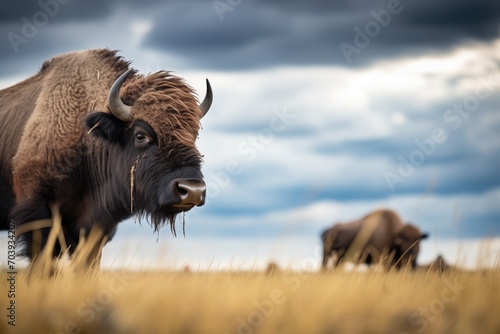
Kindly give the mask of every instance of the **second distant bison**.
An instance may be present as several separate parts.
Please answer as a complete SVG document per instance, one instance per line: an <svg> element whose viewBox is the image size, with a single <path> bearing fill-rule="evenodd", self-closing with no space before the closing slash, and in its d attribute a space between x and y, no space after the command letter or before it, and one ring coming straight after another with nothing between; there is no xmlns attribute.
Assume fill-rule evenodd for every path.
<svg viewBox="0 0 500 334"><path fill-rule="evenodd" d="M392 210L383 209L375 211L358 220L350 222L337 224L322 233L323 249L322 269L326 269L330 258L335 256L334 266L338 266L343 259L357 263L365 263L369 265L382 262L388 267L392 266L398 269L407 265L414 269L417 265L417 258L419 251L419 241L428 237L428 233L422 233L419 228L411 224L404 224L399 216Z"/></svg>

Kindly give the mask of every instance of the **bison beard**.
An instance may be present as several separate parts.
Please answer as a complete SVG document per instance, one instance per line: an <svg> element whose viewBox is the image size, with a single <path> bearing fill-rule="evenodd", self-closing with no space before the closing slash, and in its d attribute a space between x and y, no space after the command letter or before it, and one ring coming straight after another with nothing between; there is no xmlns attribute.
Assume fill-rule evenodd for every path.
<svg viewBox="0 0 500 334"><path fill-rule="evenodd" d="M175 202L175 198L170 198L171 191L169 191L173 180L178 179L193 178L202 179L202 175L199 171L199 167L201 163L201 158L192 151L188 158L184 157L183 160L188 166L176 169L170 173L168 178L158 179L155 175L150 175L144 171L148 169L147 164L155 165L155 162L150 162L150 157L146 156L138 156L134 162L130 170L130 209L135 215L140 223L145 217L149 217L150 222L156 232L165 225L168 224L174 236L177 236L175 223L177 214L186 212L180 208L176 208L169 205L165 205L164 201L170 203ZM185 235L185 221L183 215L183 235ZM180 147L178 152L183 152ZM157 206L152 204L157 202Z"/></svg>
<svg viewBox="0 0 500 334"><path fill-rule="evenodd" d="M58 256L68 248L69 255L74 252L82 232L88 236L94 226L98 226L107 241L113 238L119 222L135 215L140 220L148 216L156 232L167 223L175 236L175 221L178 214L205 203L205 188L201 169L202 158L195 145L201 119L210 107L213 95L207 80L207 94L199 105L193 91L182 79L162 71L145 76L137 74L116 52L104 49L70 53L56 57L44 63L38 74L16 85L0 91L0 195L0 229L8 228L8 217L14 221L20 234L18 241L23 247L21 254L31 257L47 242L49 227L40 225L32 231L32 222L52 218L51 208L57 207L62 217L61 223L65 241L57 242L52 256Z"/></svg>

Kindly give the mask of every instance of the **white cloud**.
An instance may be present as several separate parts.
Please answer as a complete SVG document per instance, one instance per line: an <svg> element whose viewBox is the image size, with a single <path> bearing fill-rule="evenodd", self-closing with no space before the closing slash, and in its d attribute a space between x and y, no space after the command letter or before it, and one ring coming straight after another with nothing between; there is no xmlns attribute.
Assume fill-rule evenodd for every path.
<svg viewBox="0 0 500 334"><path fill-rule="evenodd" d="M395 124L403 124L407 122L407 118L406 117L403 113L399 112L394 112L391 116L391 121Z"/></svg>
<svg viewBox="0 0 500 334"><path fill-rule="evenodd" d="M135 47L140 48L140 44L145 36L150 32L154 24L150 21L131 21L129 29L130 27L131 42Z"/></svg>

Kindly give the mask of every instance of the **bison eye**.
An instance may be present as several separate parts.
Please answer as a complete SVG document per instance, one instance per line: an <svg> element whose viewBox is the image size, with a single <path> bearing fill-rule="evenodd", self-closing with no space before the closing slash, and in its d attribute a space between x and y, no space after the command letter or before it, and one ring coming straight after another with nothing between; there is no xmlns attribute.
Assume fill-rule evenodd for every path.
<svg viewBox="0 0 500 334"><path fill-rule="evenodd" d="M151 141L151 137L149 136L145 133L141 131L135 131L134 135L135 139L135 146L139 148L141 148L147 146Z"/></svg>
<svg viewBox="0 0 500 334"><path fill-rule="evenodd" d="M136 142L140 143L146 141L147 139L147 138L143 133L139 132L138 132L136 133L135 134Z"/></svg>
<svg viewBox="0 0 500 334"><path fill-rule="evenodd" d="M134 145L136 149L145 149L157 143L157 138L155 133L153 129L146 123L140 120L139 120L133 129L133 135Z"/></svg>

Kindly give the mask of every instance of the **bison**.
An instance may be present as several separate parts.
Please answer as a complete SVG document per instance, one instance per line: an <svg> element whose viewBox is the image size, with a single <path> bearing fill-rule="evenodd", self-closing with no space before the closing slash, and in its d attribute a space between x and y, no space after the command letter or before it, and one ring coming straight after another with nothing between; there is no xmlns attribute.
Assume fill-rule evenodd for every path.
<svg viewBox="0 0 500 334"><path fill-rule="evenodd" d="M440 253L435 260L428 264L419 266L419 268L428 272L430 271L434 271L441 274L452 271L457 271L458 269L452 265L449 264Z"/></svg>
<svg viewBox="0 0 500 334"><path fill-rule="evenodd" d="M61 224L65 242L56 242L52 256L56 257L67 250L69 255L76 249L81 233L88 235L94 226L98 226L107 241L111 240L117 229L118 223L132 216L140 217L147 216L156 230L168 223L175 235L175 216L180 213L204 204L206 188L201 171L202 157L195 145L201 120L212 104L212 90L207 79L207 91L203 102L199 105L194 90L180 78L167 71L162 71L142 76L114 51L107 49L95 49L64 54L45 61L37 74L13 86L0 91L0 227L7 230L12 221L19 232L29 222L52 218L52 207L57 207L62 217ZM50 227L37 229L37 250L33 245L34 231L27 227L18 239L22 255L33 258L47 241ZM65 250L60 243L68 245Z"/></svg>
<svg viewBox="0 0 500 334"><path fill-rule="evenodd" d="M428 237L427 233L422 233L416 226L409 224L404 224L396 212L385 209L381 209L368 214L360 220L337 224L323 232L321 236L323 243L323 254L322 269L327 268L330 257L335 256L333 267L338 266L344 258L358 264L365 263L369 265L382 262L388 267L393 266L398 269L409 264L415 270L416 262L419 251L419 241Z"/></svg>

